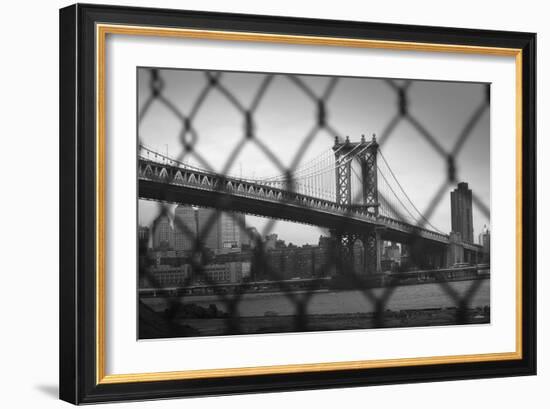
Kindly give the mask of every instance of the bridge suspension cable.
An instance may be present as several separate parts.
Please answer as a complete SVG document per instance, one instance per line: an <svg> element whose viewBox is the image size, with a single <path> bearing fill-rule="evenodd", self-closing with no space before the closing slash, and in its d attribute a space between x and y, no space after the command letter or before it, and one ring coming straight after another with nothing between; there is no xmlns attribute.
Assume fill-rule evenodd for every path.
<svg viewBox="0 0 550 409"><path fill-rule="evenodd" d="M415 211L420 217L424 222L436 231L442 234L444 234L429 221L418 209L414 204L410 198L395 175L389 164L385 158L381 150L377 151L388 169L393 179L397 184L397 185L407 200ZM379 172L383 175L381 171Z"/></svg>
<svg viewBox="0 0 550 409"><path fill-rule="evenodd" d="M396 193L386 178L380 167L377 166L378 172L382 177L386 185L389 189L393 196L401 206L411 218L414 224L418 224L418 220L411 212L408 208L402 201ZM393 212L393 216L399 218L403 218L402 214L397 213L397 209L395 203L390 203L392 209L386 209ZM388 201L388 195L384 195L384 199Z"/></svg>
<svg viewBox="0 0 550 409"><path fill-rule="evenodd" d="M364 145L357 145L343 155L337 157L337 153L344 147L342 146L335 150L327 150L293 172L292 177L293 187L296 192L311 196L334 201L336 200L336 170L342 166L346 166L351 162L359 155L369 148L370 144ZM258 179L259 182L269 185L283 188L288 185L287 174L280 174L272 177Z"/></svg>
<svg viewBox="0 0 550 409"><path fill-rule="evenodd" d="M382 176L383 185L378 184L378 191L379 199L383 197L384 202L380 204L380 214L384 216L391 217L402 221L406 221L412 224L418 224L418 221L410 211L404 204L388 182L385 176L379 167L377 166L378 173ZM352 165L351 169L357 183L362 184L362 179ZM411 220L403 220L405 215L397 210L401 208L410 216ZM389 189L389 192L386 190Z"/></svg>
<svg viewBox="0 0 550 409"><path fill-rule="evenodd" d="M318 164L324 160L322 159L329 158L336 162L334 163L339 163L348 157L359 145L355 146L347 153L335 159L337 153L344 148L344 144L339 147L334 151L331 149L325 151L316 157L310 160L300 167L294 170L293 174L295 179L299 177L306 176L305 172L311 173L315 174L315 171L309 172L313 169L316 169ZM264 178L262 179L266 181L275 180L281 180L287 178L285 173ZM327 169L324 171L329 171L333 169ZM361 152L364 150L362 148Z"/></svg>

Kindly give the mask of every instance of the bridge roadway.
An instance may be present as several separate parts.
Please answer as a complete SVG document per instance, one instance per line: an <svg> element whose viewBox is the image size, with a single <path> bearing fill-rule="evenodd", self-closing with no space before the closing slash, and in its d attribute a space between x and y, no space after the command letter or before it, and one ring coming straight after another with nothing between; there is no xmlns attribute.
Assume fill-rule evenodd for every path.
<svg viewBox="0 0 550 409"><path fill-rule="evenodd" d="M370 212L363 206L343 205L327 200L313 197L261 183L255 180L242 179L209 172L195 168L168 165L140 157L138 163L139 197L143 199L216 208L220 210L233 211L318 226L352 233L362 233L371 229L378 229L383 240L408 243L418 237L430 245L441 247L449 244L449 236L422 228L382 215L377 216ZM476 246L462 243L465 248L472 247L471 250L477 250Z"/></svg>

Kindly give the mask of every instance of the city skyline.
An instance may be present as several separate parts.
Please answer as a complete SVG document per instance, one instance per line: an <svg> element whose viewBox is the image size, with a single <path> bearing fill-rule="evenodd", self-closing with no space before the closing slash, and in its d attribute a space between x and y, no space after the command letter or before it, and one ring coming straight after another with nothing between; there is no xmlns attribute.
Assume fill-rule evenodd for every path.
<svg viewBox="0 0 550 409"><path fill-rule="evenodd" d="M261 239L265 240L269 235L275 235L286 242L299 246L316 245L321 237L327 237L331 234L328 229L323 229L317 228L318 235L317 238L309 242L295 242L285 239L283 235L279 234L276 229L265 235L260 235ZM172 208L173 212L167 214L170 220L170 225L174 230L174 234L178 234L175 230L174 220L176 216L177 208L200 209L211 209L207 208L187 205L174 205ZM480 233L471 237L477 237L477 240L472 239L472 243L484 245L486 238L486 234L490 234L490 226L485 224L479 229ZM258 232L261 230L247 221L251 218L256 219L260 217L256 216L252 216L240 213L245 221L246 230L250 229L254 229ZM153 227L153 220L150 224L145 225L143 224L138 224L138 230L145 228L149 229L150 232ZM149 239L148 247L154 248L152 235ZM176 244L173 249L182 250L191 250L191 247L181 249ZM244 240L249 240L250 236L243 232L244 236ZM472 232L476 231L475 226ZM230 212L234 214L238 212ZM318 230L326 230L320 232ZM174 241L178 240L174 237ZM207 243L206 247L209 247Z"/></svg>

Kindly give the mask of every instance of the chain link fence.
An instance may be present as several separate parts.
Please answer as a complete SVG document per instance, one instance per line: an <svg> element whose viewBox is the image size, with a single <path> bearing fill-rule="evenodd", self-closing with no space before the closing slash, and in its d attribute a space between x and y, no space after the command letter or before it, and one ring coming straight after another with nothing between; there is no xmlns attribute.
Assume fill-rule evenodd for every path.
<svg viewBox="0 0 550 409"><path fill-rule="evenodd" d="M474 305L475 299L486 280L475 279L459 282L445 279L443 274L416 274L413 279L404 272L395 274L365 274L360 265L346 258L339 242L329 237L323 250L311 250L310 263L315 263L314 274L307 280L293 280L281 273L280 261L274 261L276 250L265 241L276 230L277 218L269 218L260 231L250 230L239 213L227 211L233 205L224 182L210 188L219 194L219 202L213 202L208 217L201 221L201 228L194 229L173 215L174 202L169 197L160 195L154 199L156 210L147 229L139 233L139 338L145 338L322 330L349 328L371 328L489 322L489 304ZM345 124L335 124L330 114L334 94L343 80L331 76L322 87L312 87L302 75L256 74L259 81L246 100L232 92L226 72L199 71L201 86L191 105L184 107L168 95L174 84L165 78L165 69L139 68L139 75L145 85L138 94L138 136L140 145L145 145L142 129L144 121L153 114L153 109L162 110L178 124L178 152L172 156L166 155L162 162L176 168L191 163L204 171L222 179L233 169L240 154L247 146L252 145L260 151L278 173L285 175L285 189L289 192L296 191L295 173L314 140L324 137L329 145L338 137L342 137ZM450 149L442 144L440 137L430 131L430 124L415 114L413 92L416 80L382 80L384 91L396 106L376 137L381 150L396 136L399 125L407 124L446 164L446 176L425 209L421 209L422 217L417 224L418 230L428 228L431 216L449 191L460 179L460 167L457 159L472 137L473 131L490 109L490 85L479 84L478 102L462 120L463 125L453 138L454 143ZM310 127L301 138L296 150L283 159L268 144L258 125L258 110L281 76L311 102L299 114L309 119ZM197 119L214 93L239 116L241 125L238 141L226 154L223 164L216 166L197 148L202 136ZM224 217L230 218L248 244L247 251L241 250L238 257L250 264L247 275L226 286L227 268L213 273L212 265L224 265L223 260L231 260L231 255L215 255L205 241L211 230L217 228L223 210ZM312 308L319 293L327 289L327 283L336 283L343 289L354 290L370 307L365 311L344 315L332 314L315 314ZM398 297L404 297L402 290L412 279L417 284L422 277L431 283L445 307L431 308L399 308ZM171 228L193 245L169 262L151 249L151 236L161 228ZM251 320L242 307L247 300L268 292L284 298L286 314L265 310L263 315ZM425 238L413 232L407 244L410 265L421 266L425 261ZM475 208L489 220L489 204L473 191L472 200ZM392 202L379 191L378 202L392 208ZM148 174L148 179L162 182L165 175ZM393 207L393 213L403 220L407 220L401 209ZM289 198L281 197L279 203L296 206ZM172 264L163 274L157 266L164 263ZM277 253L296 253L301 250L288 248ZM361 202L361 193L356 192L353 202ZM202 296L208 300L201 306L196 300ZM205 205L189 201L186 205ZM140 200L151 199L142 197L140 180Z"/></svg>

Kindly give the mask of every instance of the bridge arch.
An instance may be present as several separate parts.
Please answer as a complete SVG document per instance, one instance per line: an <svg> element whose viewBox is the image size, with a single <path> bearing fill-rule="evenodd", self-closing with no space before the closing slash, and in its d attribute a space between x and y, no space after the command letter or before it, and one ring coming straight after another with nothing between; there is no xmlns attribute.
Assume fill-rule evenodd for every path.
<svg viewBox="0 0 550 409"><path fill-rule="evenodd" d="M159 173L159 178L162 179L168 179L168 170L167 172L166 168L162 168Z"/></svg>
<svg viewBox="0 0 550 409"><path fill-rule="evenodd" d="M150 165L147 165L145 168L144 172L144 176L149 178L153 176L153 171Z"/></svg>

